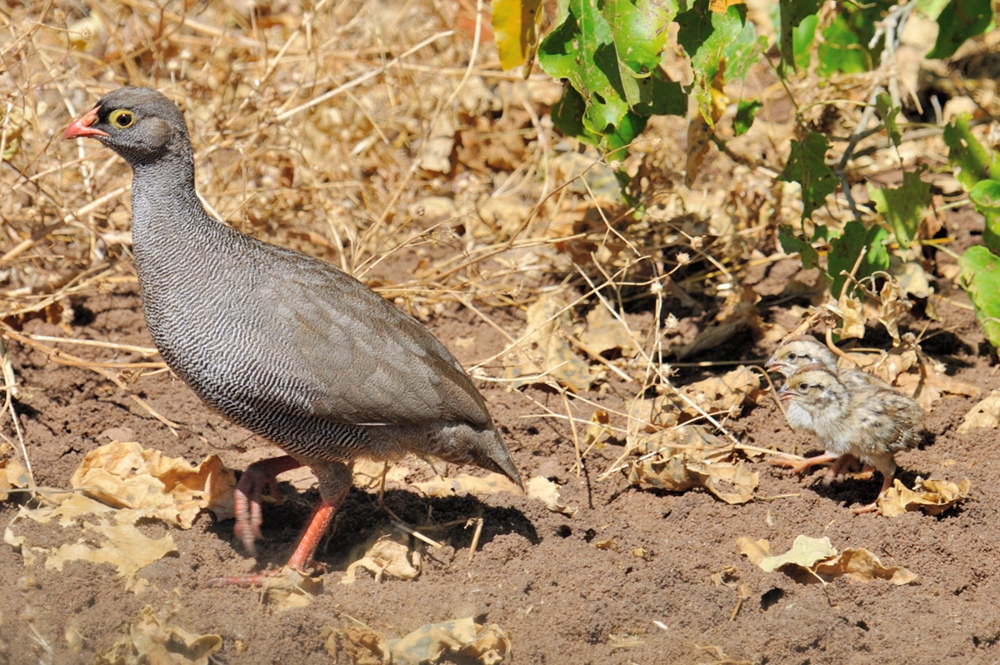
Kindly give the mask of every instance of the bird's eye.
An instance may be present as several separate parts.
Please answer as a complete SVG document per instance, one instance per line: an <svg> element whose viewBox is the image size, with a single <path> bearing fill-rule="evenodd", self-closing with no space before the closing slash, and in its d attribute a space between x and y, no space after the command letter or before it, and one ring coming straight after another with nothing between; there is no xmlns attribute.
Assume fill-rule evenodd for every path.
<svg viewBox="0 0 1000 665"><path fill-rule="evenodd" d="M794 352L789 352L787 357L791 360L795 360L798 358L798 354Z"/></svg>
<svg viewBox="0 0 1000 665"><path fill-rule="evenodd" d="M113 126L119 129L125 129L133 125L136 118L134 113L125 109L117 109L110 114L109 119Z"/></svg>
<svg viewBox="0 0 1000 665"><path fill-rule="evenodd" d="M810 388L810 385L806 383L800 383L798 389L799 387L799 391L804 393L805 392Z"/></svg>

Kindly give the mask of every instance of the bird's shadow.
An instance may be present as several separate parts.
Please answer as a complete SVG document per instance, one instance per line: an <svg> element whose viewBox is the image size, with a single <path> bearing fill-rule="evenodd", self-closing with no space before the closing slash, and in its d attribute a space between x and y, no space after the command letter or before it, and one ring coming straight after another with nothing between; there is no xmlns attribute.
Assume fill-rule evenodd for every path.
<svg viewBox="0 0 1000 665"><path fill-rule="evenodd" d="M483 525L478 537L477 550L492 542L497 536L517 534L536 546L540 539L534 526L521 510L512 506L490 505L473 496L425 497L416 492L404 489L392 489L385 492L382 503L409 527L432 540L459 550L471 547L476 531L474 519L482 517ZM394 519L387 510L379 506L377 492L352 488L334 519L334 523L316 554L316 559L334 569L341 569L359 557L379 536L393 531L403 533L393 525ZM279 486L282 498L280 503L263 505L262 539L257 543L257 560L261 567L283 565L291 555L320 499L316 489L300 492L284 482ZM248 556L233 534L234 519L214 522L208 530L224 540L229 540L237 551Z"/></svg>

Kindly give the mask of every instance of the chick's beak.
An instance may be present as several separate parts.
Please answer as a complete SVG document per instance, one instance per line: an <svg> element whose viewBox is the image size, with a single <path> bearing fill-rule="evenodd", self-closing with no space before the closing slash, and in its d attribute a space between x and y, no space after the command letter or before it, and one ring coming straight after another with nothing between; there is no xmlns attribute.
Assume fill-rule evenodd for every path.
<svg viewBox="0 0 1000 665"><path fill-rule="evenodd" d="M764 367L768 373L775 372L780 372L785 366L785 364L778 361L775 355L771 355L765 363Z"/></svg>
<svg viewBox="0 0 1000 665"><path fill-rule="evenodd" d="M63 136L64 140L69 139L87 137L107 137L108 134L91 126L98 121L98 108L96 107L89 111L80 118L67 127Z"/></svg>
<svg viewBox="0 0 1000 665"><path fill-rule="evenodd" d="M787 386L784 386L775 393L778 399L783 402L787 402L794 396L787 388Z"/></svg>

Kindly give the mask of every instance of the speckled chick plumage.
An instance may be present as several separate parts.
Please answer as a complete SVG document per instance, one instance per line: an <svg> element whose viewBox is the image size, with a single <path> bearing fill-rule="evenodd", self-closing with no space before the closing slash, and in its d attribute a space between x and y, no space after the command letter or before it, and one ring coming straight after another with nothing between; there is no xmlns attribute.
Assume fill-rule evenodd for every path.
<svg viewBox="0 0 1000 665"><path fill-rule="evenodd" d="M832 453L840 455L852 454L882 473L884 478L883 493L896 470L894 453L915 446L921 439L920 425L924 415L923 411L913 399L891 388L872 384L853 387L846 385L836 374L819 363L804 366L791 375L778 395L787 405L787 420L792 427L815 434L820 445Z"/></svg>
<svg viewBox="0 0 1000 665"><path fill-rule="evenodd" d="M162 94L146 88L122 88L103 97L70 137L92 136L116 152L132 166L133 248L147 325L165 361L201 399L237 423L270 440L318 474L323 497L346 489L327 485L350 481L339 467L362 457L384 460L415 453L501 472L520 485L519 473L475 386L448 350L416 320L334 266L300 253L256 240L212 219L205 211L195 192L193 151L184 119L177 107Z"/></svg>
<svg viewBox="0 0 1000 665"><path fill-rule="evenodd" d="M839 367L836 355L825 345L814 337L807 335L797 335L784 340L765 363L766 371L779 373L787 379L799 369L811 364L819 364L837 375L840 380L850 388L858 388L870 386L890 387L885 381L854 366Z"/></svg>

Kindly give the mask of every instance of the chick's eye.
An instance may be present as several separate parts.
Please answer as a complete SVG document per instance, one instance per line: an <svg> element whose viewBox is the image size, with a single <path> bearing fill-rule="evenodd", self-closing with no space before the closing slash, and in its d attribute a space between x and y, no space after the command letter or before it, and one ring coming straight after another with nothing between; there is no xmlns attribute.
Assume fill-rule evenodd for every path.
<svg viewBox="0 0 1000 665"><path fill-rule="evenodd" d="M806 383L800 383L798 387L799 391L803 393L807 391L810 387L810 385Z"/></svg>
<svg viewBox="0 0 1000 665"><path fill-rule="evenodd" d="M789 352L787 357L791 360L795 360L798 358L798 354L794 352Z"/></svg>
<svg viewBox="0 0 1000 665"><path fill-rule="evenodd" d="M133 125L136 118L133 112L123 109L117 109L110 114L109 119L113 126L120 129L124 129Z"/></svg>

